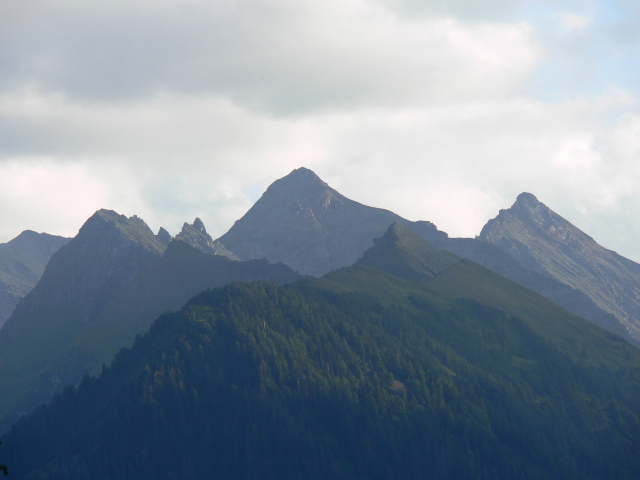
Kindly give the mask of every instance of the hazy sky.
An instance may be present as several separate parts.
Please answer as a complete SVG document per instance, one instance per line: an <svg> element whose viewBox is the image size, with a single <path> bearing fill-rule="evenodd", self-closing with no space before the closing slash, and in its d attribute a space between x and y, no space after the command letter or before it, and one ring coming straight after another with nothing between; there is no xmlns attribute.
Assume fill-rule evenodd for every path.
<svg viewBox="0 0 640 480"><path fill-rule="evenodd" d="M502 208L509 208L519 193L526 190L608 248L640 261L640 3L636 1L455 0L1 0L0 15L0 243L27 229L72 236L94 211L103 207L144 218L155 232L162 225L173 235L199 215L214 238L224 233L254 203L269 183L304 165L349 198L371 206L386 208L412 220L429 220L452 236L473 236Z"/></svg>

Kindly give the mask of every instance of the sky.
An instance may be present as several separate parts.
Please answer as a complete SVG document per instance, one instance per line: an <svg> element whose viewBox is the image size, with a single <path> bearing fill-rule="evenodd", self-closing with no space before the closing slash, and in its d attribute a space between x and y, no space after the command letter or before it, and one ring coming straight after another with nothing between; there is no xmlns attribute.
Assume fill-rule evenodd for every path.
<svg viewBox="0 0 640 480"><path fill-rule="evenodd" d="M474 0L109 0L3 0L0 4L0 244L26 229L73 237L86 219L101 207L142 217L155 232L163 225L173 236L199 216L214 239L224 233L245 213L271 183L299 167L308 167L343 195L366 205L385 208L411 220L429 220L451 236L474 237L500 210L511 206L520 192L529 192L604 246L640 262L640 76L640 3L632 0Z"/></svg>

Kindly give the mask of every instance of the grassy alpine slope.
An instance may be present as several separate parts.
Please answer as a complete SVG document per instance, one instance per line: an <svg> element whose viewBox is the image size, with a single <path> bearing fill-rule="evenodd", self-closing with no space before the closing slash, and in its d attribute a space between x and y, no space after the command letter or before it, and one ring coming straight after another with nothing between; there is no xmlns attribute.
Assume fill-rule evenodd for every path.
<svg viewBox="0 0 640 480"><path fill-rule="evenodd" d="M6 460L18 478L297 478L405 479L410 478L474 478L485 479L637 478L640 471L637 447L640 442L640 352L605 332L581 334L574 317L559 308L553 321L564 324L576 345L594 346L594 334L601 352L586 361L575 355L570 341L556 342L546 327L534 328L534 318L525 320L482 302L438 293L428 281L405 280L369 267L357 266L350 270L281 287L263 283L234 285L201 293L180 311L160 317L145 336L120 354L98 379L87 379L76 389L68 388L63 395L19 422L4 439Z"/></svg>

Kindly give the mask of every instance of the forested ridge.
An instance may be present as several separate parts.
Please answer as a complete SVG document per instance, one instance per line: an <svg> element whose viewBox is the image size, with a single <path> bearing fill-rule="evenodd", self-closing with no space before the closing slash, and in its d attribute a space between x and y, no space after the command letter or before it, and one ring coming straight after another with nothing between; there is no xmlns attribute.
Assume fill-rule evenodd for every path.
<svg viewBox="0 0 640 480"><path fill-rule="evenodd" d="M178 312L165 314L129 349L122 350L98 378L87 377L77 388L69 387L49 405L20 420L3 439L2 459L14 478L99 479L187 478L256 479L409 479L416 478L531 479L636 479L640 477L640 352L627 345L613 342L610 349L624 349L625 362L583 362L532 330L524 321L477 302L421 291L417 283L411 291L405 289L406 281L385 276L397 289L392 296L329 289L320 281L305 281L280 288L268 283L242 283L200 293Z"/></svg>

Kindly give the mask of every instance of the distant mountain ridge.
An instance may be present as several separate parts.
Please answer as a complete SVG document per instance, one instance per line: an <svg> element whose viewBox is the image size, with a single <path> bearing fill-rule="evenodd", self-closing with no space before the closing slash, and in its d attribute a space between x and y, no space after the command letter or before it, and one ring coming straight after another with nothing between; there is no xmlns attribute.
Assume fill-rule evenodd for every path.
<svg viewBox="0 0 640 480"><path fill-rule="evenodd" d="M0 329L13 311L19 301L32 290L42 275L46 265L53 254L62 246L68 242L68 238L27 230L5 244L0 244Z"/></svg>
<svg viewBox="0 0 640 480"><path fill-rule="evenodd" d="M615 316L631 339L640 345L640 265L620 255L597 244L593 239L543 204L532 194L522 193L511 208L501 211L497 217L489 221L482 230L478 238L500 247L528 268L541 274L559 281L586 294L601 309Z"/></svg>
<svg viewBox="0 0 640 480"><path fill-rule="evenodd" d="M363 263L316 278L305 278L281 288L264 282L236 284L200 293L177 312L164 314L130 348L122 350L98 378L86 378L78 388L68 388L49 405L20 420L3 438L3 450L13 462L17 478L101 479L126 478L222 478L387 480L391 478L496 479L636 479L640 468L637 446L640 441L640 351L535 293L467 259L460 259L434 247L397 223L362 256ZM180 249L196 255L203 253L184 244L174 244Z"/></svg>
<svg viewBox="0 0 640 480"><path fill-rule="evenodd" d="M39 283L17 308L0 333L0 382L10 386L0 398L0 413L10 421L60 390L64 385L77 383L85 374L99 370L100 365L146 330L163 311L177 309L199 291L233 282L265 280L280 284L292 282L301 274L319 277L343 268L373 268L407 280L429 283L434 292L445 295L459 295L521 317L518 300L527 298L527 311L546 316L547 301L524 292L526 287L638 346L638 337L633 336L635 273L640 266L603 248L528 194L521 195L511 211L502 211L475 239L451 238L428 221L411 222L387 210L366 206L342 196L309 169L301 168L274 182L257 202L226 234L214 241L199 218L185 224L174 240L162 227L156 236L137 215L129 218L108 210L97 211L83 226L78 234L52 257ZM585 282L595 275L600 275L601 284ZM496 296L496 290L509 293ZM549 328L556 335L567 335ZM508 279L520 285L517 289Z"/></svg>
<svg viewBox="0 0 640 480"><path fill-rule="evenodd" d="M524 262L511 251L480 236L476 238L450 238L429 221L412 222L386 210L366 206L345 197L325 183L311 170L300 168L273 183L247 213L224 235L217 240L240 259L263 258L273 262L282 262L298 272L318 277L336 269L351 266L373 245L375 239L383 236L391 224L396 223L403 225L431 244L463 258L468 258L525 287L530 288L571 311L639 346L640 342L629 334L628 328L614 314L576 285L546 274L530 262Z"/></svg>

